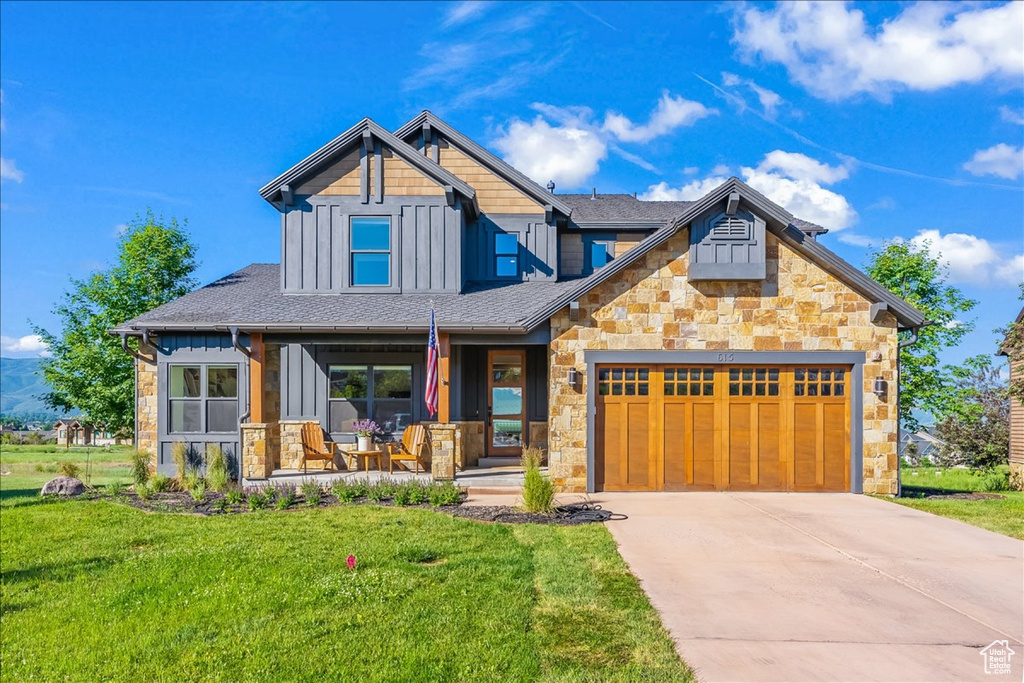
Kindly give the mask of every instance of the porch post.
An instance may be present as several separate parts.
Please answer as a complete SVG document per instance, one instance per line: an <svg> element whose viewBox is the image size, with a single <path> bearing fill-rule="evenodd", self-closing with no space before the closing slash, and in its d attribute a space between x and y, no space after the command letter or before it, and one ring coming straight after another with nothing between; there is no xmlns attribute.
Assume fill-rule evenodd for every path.
<svg viewBox="0 0 1024 683"><path fill-rule="evenodd" d="M264 357L264 347L262 333L250 333L251 353L249 360L249 404L250 414L249 421L255 423L264 423L263 407L264 373L263 363Z"/></svg>
<svg viewBox="0 0 1024 683"><path fill-rule="evenodd" d="M438 422L442 424L450 423L450 386L451 382L450 371L450 337L448 332L439 332L438 337L438 348L439 352L438 365L439 376L438 389Z"/></svg>

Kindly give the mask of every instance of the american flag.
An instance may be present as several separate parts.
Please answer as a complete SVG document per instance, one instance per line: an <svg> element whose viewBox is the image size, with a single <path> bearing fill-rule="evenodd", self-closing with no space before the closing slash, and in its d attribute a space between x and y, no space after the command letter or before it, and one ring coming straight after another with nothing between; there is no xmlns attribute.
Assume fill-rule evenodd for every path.
<svg viewBox="0 0 1024 683"><path fill-rule="evenodd" d="M428 347L426 386L425 397L425 403L431 418L437 413L438 403L438 360L439 352L433 307L431 311Z"/></svg>

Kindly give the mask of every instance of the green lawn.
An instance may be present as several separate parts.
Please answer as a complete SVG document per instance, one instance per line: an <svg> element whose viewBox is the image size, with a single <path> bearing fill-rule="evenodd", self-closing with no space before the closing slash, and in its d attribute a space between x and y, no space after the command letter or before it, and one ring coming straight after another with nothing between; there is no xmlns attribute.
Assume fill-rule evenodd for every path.
<svg viewBox="0 0 1024 683"><path fill-rule="evenodd" d="M949 493L982 491L986 475L962 469L923 467L905 467L900 471L903 488L903 496L892 500L896 503L935 514L956 519L993 531L1024 540L1024 492L1010 491L997 491L992 493L1006 497L1001 499L969 500L945 499L927 499L927 495Z"/></svg>
<svg viewBox="0 0 1024 683"><path fill-rule="evenodd" d="M9 495L2 505L0 680L124 680L581 681L688 681L692 677L603 525L570 527L482 524L427 510L355 506L209 517L148 513L107 501L43 501L34 495ZM356 571L348 571L345 560L350 552L359 560Z"/></svg>
<svg viewBox="0 0 1024 683"><path fill-rule="evenodd" d="M85 482L87 463L91 471L90 483L94 486L101 486L117 479L127 484L130 480L129 454L133 451L130 446L115 446L99 448L72 448L68 450L54 445L12 445L2 444L0 451L0 500L37 494L46 482L59 475L57 466L61 461L68 460L77 463L82 469L81 477Z"/></svg>

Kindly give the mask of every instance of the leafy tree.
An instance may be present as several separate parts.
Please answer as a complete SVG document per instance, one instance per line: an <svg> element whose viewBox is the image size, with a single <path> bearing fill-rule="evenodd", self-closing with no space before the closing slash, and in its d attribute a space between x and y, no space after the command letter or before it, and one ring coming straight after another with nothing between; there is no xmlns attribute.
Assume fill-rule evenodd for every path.
<svg viewBox="0 0 1024 683"><path fill-rule="evenodd" d="M43 397L47 405L61 411L78 410L86 422L105 425L114 432L129 433L134 429L134 360L121 348L120 339L107 333L111 328L187 293L197 284L191 276L197 266L194 246L182 225L172 218L169 222L148 211L131 222L119 241L117 263L108 270L97 272L84 279L73 279L54 310L61 322L62 331L59 336L37 326L35 330L47 344L52 356L41 363L41 370L52 391Z"/></svg>
<svg viewBox="0 0 1024 683"><path fill-rule="evenodd" d="M956 390L957 400L952 403L953 408L936 426L936 435L945 441L939 459L953 465L963 464L978 469L988 469L1007 462L1009 453L1010 404L1008 386L1001 380L999 367L994 367L991 356L981 355L967 359L961 367L948 368L958 383Z"/></svg>
<svg viewBox="0 0 1024 683"><path fill-rule="evenodd" d="M875 280L919 309L932 324L919 329L918 341L900 351L900 393L899 416L904 425L913 432L921 428L913 410L922 410L940 418L954 409L958 396L955 387L955 379L950 368L940 366L939 353L946 348L956 346L973 328L973 322L962 321L959 316L972 310L977 302L967 298L956 288L946 284L947 272L927 248L913 248L905 242L892 242L872 254L866 271ZM910 337L908 332L901 334L901 340Z"/></svg>

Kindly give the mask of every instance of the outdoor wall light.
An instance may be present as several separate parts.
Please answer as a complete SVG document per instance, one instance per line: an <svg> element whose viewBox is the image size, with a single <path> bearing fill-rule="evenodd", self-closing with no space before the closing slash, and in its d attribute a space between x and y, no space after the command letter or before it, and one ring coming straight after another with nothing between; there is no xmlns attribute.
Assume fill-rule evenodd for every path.
<svg viewBox="0 0 1024 683"><path fill-rule="evenodd" d="M884 378L880 376L877 376L874 381L873 386L873 392L876 396L881 397L885 395L887 388L887 384Z"/></svg>
<svg viewBox="0 0 1024 683"><path fill-rule="evenodd" d="M579 373L576 367L571 367L568 372L567 382L570 387L575 388L579 380Z"/></svg>

